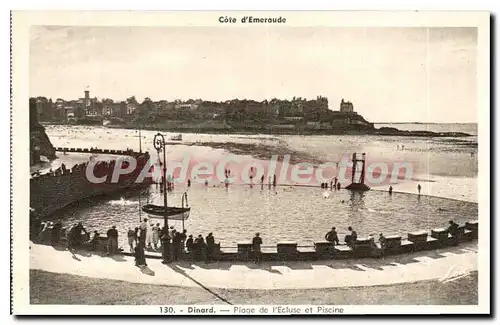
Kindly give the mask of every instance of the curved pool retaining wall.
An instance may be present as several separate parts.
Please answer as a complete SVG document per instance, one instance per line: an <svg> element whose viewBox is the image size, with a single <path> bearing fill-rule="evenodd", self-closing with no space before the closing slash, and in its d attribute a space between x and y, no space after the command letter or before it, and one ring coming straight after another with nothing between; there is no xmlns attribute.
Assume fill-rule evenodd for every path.
<svg viewBox="0 0 500 325"><path fill-rule="evenodd" d="M127 153L137 158L137 165L134 171L126 175L121 175L116 183L111 181L114 165L118 160L112 160L107 163L103 163L102 167L96 166L94 172L96 177L105 175L106 179L103 183L97 184L90 182L86 175L86 169L89 163L78 164L69 169L65 169L59 168L53 172L32 177L30 180L30 207L35 210L36 215L40 218L44 218L65 207L85 199L97 196L113 194L123 190L137 188L149 185L153 183L152 177L146 178L140 183L136 183L137 177L144 167L149 161L149 153Z"/></svg>

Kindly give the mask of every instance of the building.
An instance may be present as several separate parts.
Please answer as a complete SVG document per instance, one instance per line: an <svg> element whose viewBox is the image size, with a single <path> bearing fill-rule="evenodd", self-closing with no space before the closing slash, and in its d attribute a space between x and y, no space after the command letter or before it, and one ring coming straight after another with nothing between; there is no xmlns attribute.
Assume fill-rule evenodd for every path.
<svg viewBox="0 0 500 325"><path fill-rule="evenodd" d="M75 108L71 106L64 107L64 109L67 123L68 122L75 122L77 119L75 113Z"/></svg>
<svg viewBox="0 0 500 325"><path fill-rule="evenodd" d="M137 104L135 103L131 103L129 102L125 105L127 105L127 115L129 115L133 114L136 109L137 109Z"/></svg>
<svg viewBox="0 0 500 325"><path fill-rule="evenodd" d="M183 109L196 110L198 108L198 104L192 103L178 103L180 104L175 104L175 109Z"/></svg>
<svg viewBox="0 0 500 325"><path fill-rule="evenodd" d="M354 113L353 104L350 102L345 102L344 99L342 99L340 105L340 112L347 113Z"/></svg>

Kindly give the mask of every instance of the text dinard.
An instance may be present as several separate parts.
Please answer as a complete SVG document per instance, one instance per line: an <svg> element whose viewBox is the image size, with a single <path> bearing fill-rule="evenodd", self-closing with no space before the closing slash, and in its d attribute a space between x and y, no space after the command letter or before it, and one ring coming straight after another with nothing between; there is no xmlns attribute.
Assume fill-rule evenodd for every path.
<svg viewBox="0 0 500 325"><path fill-rule="evenodd" d="M286 18L279 16L281 17L261 17L245 16L238 20L237 18L226 16L220 16L218 20L221 24L222 23L232 24L240 22L244 24L251 23L249 24L256 23L254 24L269 23L286 23Z"/></svg>

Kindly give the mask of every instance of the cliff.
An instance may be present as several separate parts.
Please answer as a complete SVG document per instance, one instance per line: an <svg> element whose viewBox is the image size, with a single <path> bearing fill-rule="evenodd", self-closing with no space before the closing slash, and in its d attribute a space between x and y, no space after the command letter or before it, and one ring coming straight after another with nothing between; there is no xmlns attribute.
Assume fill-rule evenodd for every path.
<svg viewBox="0 0 500 325"><path fill-rule="evenodd" d="M36 106L36 99L30 98L29 106L30 108L29 116L30 128L30 166L40 162L40 157L43 156L50 160L56 159L55 150L46 133L44 128L38 121Z"/></svg>

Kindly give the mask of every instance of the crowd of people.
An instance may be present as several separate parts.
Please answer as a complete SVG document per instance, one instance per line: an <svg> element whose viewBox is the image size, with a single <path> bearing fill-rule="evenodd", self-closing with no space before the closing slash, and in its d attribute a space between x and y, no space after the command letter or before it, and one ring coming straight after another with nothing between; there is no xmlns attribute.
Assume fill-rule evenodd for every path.
<svg viewBox="0 0 500 325"><path fill-rule="evenodd" d="M60 219L55 222L49 221L32 223L31 228L31 239L40 242L50 242L51 245L56 246L62 244L65 238L68 249L77 249L84 243L90 241L90 235L81 222L75 223L69 228L64 228Z"/></svg>
<svg viewBox="0 0 500 325"><path fill-rule="evenodd" d="M198 261L204 261L209 262L215 260L215 253L219 246L215 243L215 239L212 232L204 238L200 233L195 239L192 234L188 236L186 228L181 232L176 230L174 226L170 226L168 229L161 227L159 223L148 222L148 218L144 218L140 225L134 229L129 229L127 234L130 251L136 253L136 259L141 260L145 250L149 250L162 252L164 259L175 261L185 257ZM108 248L112 250L107 252L113 254L113 250L115 240L112 236L108 241Z"/></svg>

